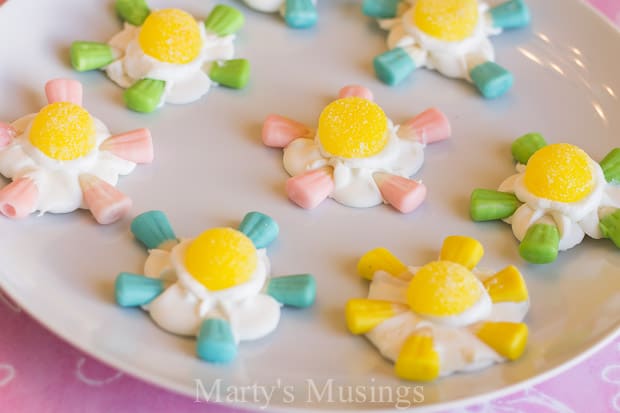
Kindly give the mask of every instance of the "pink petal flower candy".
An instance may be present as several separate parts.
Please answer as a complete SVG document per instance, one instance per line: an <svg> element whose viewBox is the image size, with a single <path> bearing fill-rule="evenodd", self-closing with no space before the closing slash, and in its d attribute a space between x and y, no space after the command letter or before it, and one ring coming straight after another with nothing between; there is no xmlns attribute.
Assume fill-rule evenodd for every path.
<svg viewBox="0 0 620 413"><path fill-rule="evenodd" d="M0 149L5 147L10 144L17 134L15 130L11 125L6 123L0 122Z"/></svg>
<svg viewBox="0 0 620 413"><path fill-rule="evenodd" d="M425 144L437 142L449 138L451 134L451 125L445 114L435 108L431 108L421 113L402 124L399 129L399 135L403 138L413 139Z"/></svg>
<svg viewBox="0 0 620 413"><path fill-rule="evenodd" d="M83 93L82 84L78 81L70 79L54 79L47 82L45 86L45 91L48 103L63 102L69 102L81 106Z"/></svg>
<svg viewBox="0 0 620 413"><path fill-rule="evenodd" d="M37 186L31 178L26 177L22 177L16 179L12 182L0 190L0 213L8 217L17 219L26 217L30 214L35 211L39 193Z"/></svg>
<svg viewBox="0 0 620 413"><path fill-rule="evenodd" d="M84 202L98 223L103 224L109 224L115 222L128 213L132 205L131 199L111 185L103 180L91 174L82 174L79 178L80 185L83 193Z"/></svg>
<svg viewBox="0 0 620 413"><path fill-rule="evenodd" d="M139 129L112 136L104 141L100 148L106 150L123 159L137 163L148 163L152 162L154 157L152 139L149 129L144 128Z"/></svg>
<svg viewBox="0 0 620 413"><path fill-rule="evenodd" d="M264 122L262 132L262 138L263 142L266 146L280 148L286 147L289 143L298 138L307 138L312 136L312 131L305 125L301 123L278 115L273 114L268 116Z"/></svg>
<svg viewBox="0 0 620 413"><path fill-rule="evenodd" d="M328 197L332 192L334 188L334 184L331 166L309 171L303 174L289 178L286 183L286 191L290 199L296 204L305 209L311 209L316 207Z"/></svg>
<svg viewBox="0 0 620 413"><path fill-rule="evenodd" d="M339 92L338 98L352 97L351 96L363 98L368 100L373 101L373 95L371 91L367 88L362 86L356 85L349 85L342 88Z"/></svg>
<svg viewBox="0 0 620 413"><path fill-rule="evenodd" d="M392 175L384 173L376 173L374 177L384 200L402 213L409 213L416 209L425 199L427 191L426 187L421 183L411 179L396 175Z"/></svg>

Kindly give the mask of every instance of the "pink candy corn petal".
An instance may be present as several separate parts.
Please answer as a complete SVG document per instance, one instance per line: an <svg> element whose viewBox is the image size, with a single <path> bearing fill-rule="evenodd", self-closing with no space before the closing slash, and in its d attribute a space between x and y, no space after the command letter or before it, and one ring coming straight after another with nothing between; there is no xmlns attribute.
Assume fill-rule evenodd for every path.
<svg viewBox="0 0 620 413"><path fill-rule="evenodd" d="M39 193L37 186L31 178L23 177L15 180L0 190L0 212L4 215L10 218L23 218L34 212Z"/></svg>
<svg viewBox="0 0 620 413"><path fill-rule="evenodd" d="M263 142L266 146L273 147L282 148L288 145L292 141L297 138L312 137L312 132L306 125L278 115L273 114L268 116L264 122L262 132L262 138Z"/></svg>
<svg viewBox="0 0 620 413"><path fill-rule="evenodd" d="M286 191L290 199L296 204L305 209L311 209L316 207L330 195L334 188L334 182L332 176L332 168L321 168L313 170L300 175L289 178L286 183Z"/></svg>
<svg viewBox="0 0 620 413"><path fill-rule="evenodd" d="M78 81L70 79L54 79L47 82L45 86L45 91L48 103L63 102L70 102L81 106L83 93L82 84Z"/></svg>
<svg viewBox="0 0 620 413"><path fill-rule="evenodd" d="M435 108L431 108L421 113L404 123L399 130L399 135L404 138L413 139L426 144L440 141L448 138L451 134L451 125L445 114Z"/></svg>
<svg viewBox="0 0 620 413"><path fill-rule="evenodd" d="M96 176L88 174L81 174L79 179L82 190L85 203L98 223L103 224L109 224L114 222L126 215L130 209L132 205L131 199L111 185Z"/></svg>
<svg viewBox="0 0 620 413"><path fill-rule="evenodd" d="M427 190L424 185L414 180L395 175L383 174L375 174L375 179L382 195L385 201L402 213L409 213L416 209L425 199Z"/></svg>
<svg viewBox="0 0 620 413"><path fill-rule="evenodd" d="M137 163L148 163L152 162L154 157L152 139L149 129L143 128L112 136L105 140L101 146L101 150L106 150L123 159Z"/></svg>
<svg viewBox="0 0 620 413"><path fill-rule="evenodd" d="M11 125L6 123L0 122L0 149L10 144L17 134L15 130Z"/></svg>
<svg viewBox="0 0 620 413"><path fill-rule="evenodd" d="M373 94L369 89L362 86L356 85L349 85L342 88L339 92L338 98L352 97L351 96L363 98L368 100L373 101Z"/></svg>

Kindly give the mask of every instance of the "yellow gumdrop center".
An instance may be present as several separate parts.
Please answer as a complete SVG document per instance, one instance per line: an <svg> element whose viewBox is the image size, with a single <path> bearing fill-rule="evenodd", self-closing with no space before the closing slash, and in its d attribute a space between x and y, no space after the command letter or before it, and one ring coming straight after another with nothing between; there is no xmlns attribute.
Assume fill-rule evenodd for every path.
<svg viewBox="0 0 620 413"><path fill-rule="evenodd" d="M479 282L473 273L462 265L448 261L436 261L423 266L414 276L410 282L407 292L407 299L412 311L422 315L437 316L449 316L459 314L473 306L480 298L482 293Z"/></svg>
<svg viewBox="0 0 620 413"><path fill-rule="evenodd" d="M330 154L344 158L365 158L378 154L384 148L388 141L387 131L388 127L388 120L382 109L376 104L366 99L358 97L346 97L330 103L322 112L319 119L318 135L322 148Z"/></svg>
<svg viewBox="0 0 620 413"><path fill-rule="evenodd" d="M31 144L49 157L58 160L64 161L76 159L85 155L95 148L95 127L93 119L87 111L78 105L67 102L56 102L46 106L37 114L32 122L29 137Z"/></svg>
<svg viewBox="0 0 620 413"><path fill-rule="evenodd" d="M144 53L160 61L176 64L185 64L195 59L199 54L202 47L202 41L198 24L194 18L186 12L178 9L163 9L151 13L144 22L139 32L138 41Z"/></svg>
<svg viewBox="0 0 620 413"><path fill-rule="evenodd" d="M413 21L414 25L427 34L433 37L446 41L460 41L465 39L473 34L478 23L479 14L478 11L478 5L476 0L417 0L413 13Z"/></svg>
<svg viewBox="0 0 620 413"><path fill-rule="evenodd" d="M527 189L536 196L555 201L568 203L578 201L586 197L593 190L594 179L590 164L590 158L582 149L570 144L562 143L545 146L534 153L528 161L525 172L524 183Z"/></svg>
<svg viewBox="0 0 620 413"><path fill-rule="evenodd" d="M220 290L236 286L248 281L251 276L257 268L258 260L255 246L249 238L239 231L229 228L214 228L204 232L191 242L186 251L185 258L186 270L198 281L208 289L213 291Z"/></svg>

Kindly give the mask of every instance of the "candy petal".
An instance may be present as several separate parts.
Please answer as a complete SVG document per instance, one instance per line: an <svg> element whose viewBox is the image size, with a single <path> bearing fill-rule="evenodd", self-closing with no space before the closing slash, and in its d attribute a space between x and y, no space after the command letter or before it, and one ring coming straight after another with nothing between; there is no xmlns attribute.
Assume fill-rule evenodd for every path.
<svg viewBox="0 0 620 413"><path fill-rule="evenodd" d="M600 165L604 173L607 182L617 185L620 184L620 148L615 148L611 151L610 151L600 163ZM1 136L1 130L0 133Z"/></svg>
<svg viewBox="0 0 620 413"><path fill-rule="evenodd" d="M385 201L399 211L403 213L409 213L416 209L425 199L427 190L424 185L414 180L395 175L391 175L383 173L375 173L374 178Z"/></svg>
<svg viewBox="0 0 620 413"><path fill-rule="evenodd" d="M334 188L334 183L331 168L320 168L288 179L286 183L286 191L290 199L299 206L306 209L311 209L317 206L331 194Z"/></svg>
<svg viewBox="0 0 620 413"><path fill-rule="evenodd" d="M164 286L162 280L146 277L142 275L123 272L118 275L115 284L115 297L118 304L123 307L135 307L145 305L149 303L163 292Z"/></svg>
<svg viewBox="0 0 620 413"><path fill-rule="evenodd" d="M510 0L496 6L490 10L491 19L494 27L504 29L522 28L529 25L531 20L531 16L527 6L523 0Z"/></svg>
<svg viewBox="0 0 620 413"><path fill-rule="evenodd" d="M493 99L499 97L507 92L512 87L514 80L514 78L512 74L504 68L493 62L489 61L474 67L470 72L470 78L484 98Z"/></svg>
<svg viewBox="0 0 620 413"><path fill-rule="evenodd" d="M79 178L80 185L82 190L85 203L99 224L109 224L114 222L123 217L130 209L132 205L131 199L108 183L93 175L89 174L82 174Z"/></svg>
<svg viewBox="0 0 620 413"><path fill-rule="evenodd" d="M235 8L225 5L220 4L220 5L215 6L205 21L205 28L210 32L215 33L219 36L224 36L232 34L240 30L244 23L244 17L242 13Z"/></svg>
<svg viewBox="0 0 620 413"><path fill-rule="evenodd" d="M295 139L304 137L310 137L313 133L307 126L303 124L279 115L272 114L268 116L264 122L262 130L262 139L264 144L270 147L283 148Z"/></svg>
<svg viewBox="0 0 620 413"><path fill-rule="evenodd" d="M462 265L471 270L476 266L481 259L484 253L484 248L480 242L470 237L454 235L446 237L441 248L439 260L442 260L454 262Z"/></svg>
<svg viewBox="0 0 620 413"><path fill-rule="evenodd" d="M17 134L16 130L9 124L0 122L0 149L5 147L10 144Z"/></svg>
<svg viewBox="0 0 620 413"><path fill-rule="evenodd" d="M547 144L544 138L538 133L528 133L516 139L511 146L511 152L515 160L520 163L525 165L533 154Z"/></svg>
<svg viewBox="0 0 620 413"><path fill-rule="evenodd" d="M314 303L316 296L316 282L314 278L311 274L297 274L272 278L269 282L267 289L267 294L271 296L279 302L285 305L300 308L310 307Z"/></svg>
<svg viewBox="0 0 620 413"><path fill-rule="evenodd" d="M83 93L82 84L78 81L70 79L54 79L47 82L45 86L45 91L48 103L61 102L69 102L81 106Z"/></svg>
<svg viewBox="0 0 620 413"><path fill-rule="evenodd" d="M203 360L216 363L226 363L231 361L237 356L237 348L230 324L226 321L222 319L207 319L202 324L198 334L196 351L198 356Z"/></svg>
<svg viewBox="0 0 620 413"><path fill-rule="evenodd" d="M104 141L100 148L111 152L115 155L126 160L137 163L149 163L153 161L153 148L152 139L149 129L143 128L115 135L114 135Z"/></svg>
<svg viewBox="0 0 620 413"><path fill-rule="evenodd" d="M162 247L166 244L176 244L177 240L176 236L164 212L156 210L152 210L141 214L135 217L131 224L131 231L136 238L149 249L169 249Z"/></svg>
<svg viewBox="0 0 620 413"><path fill-rule="evenodd" d="M23 177L15 180L0 190L0 213L10 218L23 218L34 212L39 193L37 186L31 178Z"/></svg>
<svg viewBox="0 0 620 413"><path fill-rule="evenodd" d="M503 219L513 215L519 207L521 203L514 194L510 193L484 189L476 189L471 193L470 204L470 216L475 221L486 221Z"/></svg>
<svg viewBox="0 0 620 413"><path fill-rule="evenodd" d="M541 264L553 262L557 257L559 249L560 234L558 229L555 225L545 224L533 224L527 231L519 247L519 253L524 259L531 263Z"/></svg>
<svg viewBox="0 0 620 413"><path fill-rule="evenodd" d="M503 302L522 302L528 300L528 290L522 275L517 268L511 265L498 272L491 277L483 281L483 283L489 295L494 303Z"/></svg>
<svg viewBox="0 0 620 413"><path fill-rule="evenodd" d="M135 26L140 26L149 15L150 13L150 9L144 0L116 0L115 7L117 14L125 21Z"/></svg>
<svg viewBox="0 0 620 413"><path fill-rule="evenodd" d="M358 299L352 299L347 302L345 309L346 320L349 331L354 334L364 334L372 330L379 324L388 319L393 317L404 310L405 306L388 301L360 298Z"/></svg>
<svg viewBox="0 0 620 413"><path fill-rule="evenodd" d="M363 98L368 100L373 101L373 95L371 91L367 88L362 86L356 85L349 85L342 88L339 92L338 98L342 98L349 97L353 96Z"/></svg>
<svg viewBox="0 0 620 413"><path fill-rule="evenodd" d="M310 0L286 0L284 12L284 20L289 27L299 29L308 28L314 26L318 19L318 14L314 3Z"/></svg>
<svg viewBox="0 0 620 413"><path fill-rule="evenodd" d="M376 271L385 271L393 276L398 277L407 270L407 266L400 261L395 255L385 248L379 247L365 253L358 262L357 267L358 272L362 278L372 280Z"/></svg>
<svg viewBox="0 0 620 413"><path fill-rule="evenodd" d="M166 81L145 78L138 81L124 91L123 96L125 102L128 108L134 111L144 113L149 113L160 107L165 89Z"/></svg>
<svg viewBox="0 0 620 413"><path fill-rule="evenodd" d="M612 240L612 241L616 247L620 248L620 208L613 213L606 216L601 219L599 224L602 234L606 237Z"/></svg>
<svg viewBox="0 0 620 413"><path fill-rule="evenodd" d="M232 60L214 62L210 69L209 74L210 79L219 84L234 89L240 89L246 86L249 80L250 70L250 62L246 59L230 59Z"/></svg>
<svg viewBox="0 0 620 413"><path fill-rule="evenodd" d="M439 376L440 368L440 360L438 352L435 349L432 335L429 333L416 331L407 338L402 347L395 363L395 372L398 377L408 380L427 382L432 381Z"/></svg>
<svg viewBox="0 0 620 413"><path fill-rule="evenodd" d="M415 140L425 144L432 143L447 139L451 136L451 125L446 115L436 108L430 108L402 124L398 132L401 137Z"/></svg>
<svg viewBox="0 0 620 413"><path fill-rule="evenodd" d="M384 19L385 18L392 18L397 16L398 12L398 7L401 1L402 0L363 0L362 5L362 11L364 15L371 17Z"/></svg>
<svg viewBox="0 0 620 413"><path fill-rule="evenodd" d="M416 69L416 65L414 61L404 49L397 47L375 57L373 61L373 67L378 78L383 82L391 86L397 85L404 80Z"/></svg>
<svg viewBox="0 0 620 413"><path fill-rule="evenodd" d="M112 47L104 43L81 41L72 42L70 49L70 55L72 67L76 70L80 72L98 69L108 65L114 61L114 53Z"/></svg>
<svg viewBox="0 0 620 413"><path fill-rule="evenodd" d="M265 248L273 242L277 238L279 231L279 227L276 221L270 217L259 212L251 212L246 214L239 227L240 231L250 238L257 249Z"/></svg>
<svg viewBox="0 0 620 413"><path fill-rule="evenodd" d="M523 323L501 322L485 322L476 333L478 338L502 356L510 360L514 360L520 357L524 353L528 338L528 329L527 325Z"/></svg>

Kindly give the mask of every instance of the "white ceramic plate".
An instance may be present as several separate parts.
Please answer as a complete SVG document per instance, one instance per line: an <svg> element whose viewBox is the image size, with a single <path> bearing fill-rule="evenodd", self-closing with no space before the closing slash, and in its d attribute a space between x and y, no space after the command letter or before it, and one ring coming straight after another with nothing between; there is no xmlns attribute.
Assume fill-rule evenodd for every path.
<svg viewBox="0 0 620 413"><path fill-rule="evenodd" d="M318 301L312 310L285 310L277 332L257 342L242 343L237 361L223 367L200 362L194 355L194 341L161 332L141 310L122 310L113 303L113 280L119 271L139 272L146 254L128 232L129 219L107 227L96 225L88 213L35 217L20 221L0 220L0 285L35 318L69 342L113 366L168 389L195 396L197 379L209 390L217 382L221 391L212 398L233 403L244 400L225 400L231 386L256 385L275 389L269 408L285 410L296 408L377 410L404 407L420 398L413 393L415 385L396 380L391 367L364 338L351 336L345 329L342 307L348 298L366 295L368 284L356 276L355 261L366 250L383 245L410 264L424 263L434 258L445 235L464 234L477 237L488 249L481 264L492 269L516 263L526 275L533 303L528 319L531 335L528 351L522 359L473 374L458 375L424 386L422 406L431 409L458 405L516 390L559 372L610 340L620 326L620 253L608 240L588 241L546 266L528 265L520 259L509 227L501 223L475 224L468 219L468 196L474 187L494 188L513 171L509 144L524 132L539 131L551 142L564 141L579 144L599 161L620 140L620 35L589 7L576 0L529 0L533 17L532 29L510 32L494 39L499 62L514 72L517 81L512 91L500 100L484 101L468 84L422 70L396 89L374 80L370 59L385 49L385 34L361 13L358 1L320 1L320 22L314 30L290 31L278 17L245 10L248 23L237 39L238 55L250 58L253 68L251 84L245 91L215 89L199 102L185 106L167 106L150 116L128 112L121 103L121 91L100 72L75 74L68 65L68 47L73 40L105 40L121 28L109 0L96 4L79 0L47 2L24 0L7 2L0 15L3 39L0 51L0 116L9 122L44 105L43 85L47 79L68 75L85 83L85 107L118 132L140 127L151 127L156 147L156 162L122 179L119 187L135 199L134 214L150 209L166 210L179 236L192 236L211 226L235 225L248 210L260 210L278 219L282 229L280 239L268 249L276 275L311 271L318 278ZM388 115L397 122L434 105L444 110L453 123L454 139L428 147L426 164L419 174L430 190L426 203L411 215L402 215L385 206L357 211L329 201L309 213L288 202L283 190L286 175L281 165L281 151L264 148L260 141L261 122L269 112L280 113L314 126L323 107L349 82L368 85ZM174 5L200 16L206 16L214 1L152 1L152 6ZM308 379L320 391L331 384L334 394L316 398ZM359 390L348 403L348 389ZM255 407L266 400L249 398Z"/></svg>

